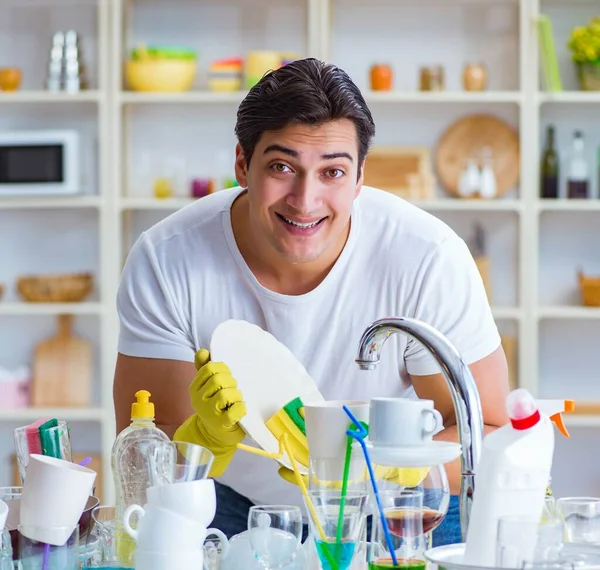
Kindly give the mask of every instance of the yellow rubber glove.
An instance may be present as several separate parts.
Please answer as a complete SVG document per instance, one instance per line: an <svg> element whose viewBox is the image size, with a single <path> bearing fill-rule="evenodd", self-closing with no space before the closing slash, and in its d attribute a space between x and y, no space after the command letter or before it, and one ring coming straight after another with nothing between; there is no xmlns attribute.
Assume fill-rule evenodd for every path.
<svg viewBox="0 0 600 570"><path fill-rule="evenodd" d="M195 354L195 367L198 372L189 389L192 404L195 414L189 417L175 432L174 440L195 443L209 449L215 457L209 476L214 477L222 475L236 452L237 444L243 441L246 435L238 423L246 414L246 406L237 384L226 364L219 362L211 362L209 350L201 349Z"/></svg>
<svg viewBox="0 0 600 570"><path fill-rule="evenodd" d="M387 467L377 466L375 469L375 475L376 479L382 479L386 481L393 482L399 486L408 488L417 487L427 476L430 469L426 467L416 468L407 468ZM293 484L297 484L297 480L293 471L281 465L277 473L285 480ZM332 481L327 484L322 482L322 486L334 489L341 488L341 481ZM365 469L363 476L366 482L369 478L368 473ZM308 476L304 474L303 479L305 484L308 485Z"/></svg>

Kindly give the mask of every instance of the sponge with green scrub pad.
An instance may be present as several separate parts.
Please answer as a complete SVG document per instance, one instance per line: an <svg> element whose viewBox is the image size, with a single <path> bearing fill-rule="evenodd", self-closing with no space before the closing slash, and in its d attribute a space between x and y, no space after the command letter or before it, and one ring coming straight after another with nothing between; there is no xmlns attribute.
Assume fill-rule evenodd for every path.
<svg viewBox="0 0 600 570"><path fill-rule="evenodd" d="M59 423L57 419L51 419L39 426L39 433L43 455L60 459L63 459L60 444L60 434L58 430Z"/></svg>
<svg viewBox="0 0 600 570"><path fill-rule="evenodd" d="M274 436L279 440L284 433L287 433L290 447L295 459L304 466L308 467L309 459L304 413L304 405L301 398L297 397L288 403L271 417L265 424Z"/></svg>

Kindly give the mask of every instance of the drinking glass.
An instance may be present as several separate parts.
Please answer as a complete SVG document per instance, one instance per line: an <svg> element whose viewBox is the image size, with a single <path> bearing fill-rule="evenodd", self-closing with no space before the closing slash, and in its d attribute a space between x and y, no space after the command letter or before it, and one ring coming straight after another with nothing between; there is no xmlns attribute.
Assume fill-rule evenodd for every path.
<svg viewBox="0 0 600 570"><path fill-rule="evenodd" d="M187 442L175 441L171 442L156 442L150 445L148 451L149 467L150 471L149 475L152 486L207 479L214 460L214 454L209 450L199 445Z"/></svg>
<svg viewBox="0 0 600 570"><path fill-rule="evenodd" d="M561 498L556 501L556 511L558 515L564 522L565 528L566 542L589 544L600 544L600 498L592 497L570 497L566 498Z"/></svg>
<svg viewBox="0 0 600 570"><path fill-rule="evenodd" d="M123 568L134 569L135 542L125 531L121 521L116 520L116 506L98 506L93 509L92 513L93 527L89 535L88 541L96 542L97 546L94 553L84 564L84 568Z"/></svg>
<svg viewBox="0 0 600 570"><path fill-rule="evenodd" d="M503 568L520 568L525 564L533 564L537 563L544 564L558 561L563 543L564 528L561 520L555 517L541 521L535 517L512 515L499 518L496 545L496 566Z"/></svg>
<svg viewBox="0 0 600 570"><path fill-rule="evenodd" d="M345 570L350 567L355 556L360 549L360 542L363 537L366 524L366 511L368 504L368 493L360 491L347 491L343 496L341 490L324 489L310 491L309 496L318 520L314 520L312 514L309 517L311 535L315 542L315 547L323 570Z"/></svg>
<svg viewBox="0 0 600 570"><path fill-rule="evenodd" d="M406 468L399 468L395 471L389 472L389 467L378 467L378 469L387 469L390 474L382 477L378 482L378 489L383 490L409 490L421 492L423 497L423 530L425 537L425 550L432 548L432 533L443 521L448 511L450 499L449 485L446 472L443 464L430 467Z"/></svg>
<svg viewBox="0 0 600 570"><path fill-rule="evenodd" d="M67 532L71 532L65 544L60 546L50 545L27 538L26 534L29 534L28 529L19 525L19 557L21 570L79 570L79 527L75 526L74 530L60 527L61 528L53 529L60 533ZM44 529L45 532L50 529Z"/></svg>
<svg viewBox="0 0 600 570"><path fill-rule="evenodd" d="M289 565L295 558L301 545L302 527L302 514L299 507L286 505L264 505L262 506L252 506L249 511L248 520L249 539L256 558L267 570L275 570Z"/></svg>
<svg viewBox="0 0 600 570"><path fill-rule="evenodd" d="M13 570L13 552L10 533L8 529L4 528L0 533L0 570Z"/></svg>
<svg viewBox="0 0 600 570"><path fill-rule="evenodd" d="M426 566L424 559L425 541L423 527L423 492L416 489L379 490L379 498L383 511L385 522L381 521L379 510L373 497L373 518L370 549L368 555L369 566L370 570L394 567L388 536L398 564L397 568L412 568L416 570L424 570Z"/></svg>

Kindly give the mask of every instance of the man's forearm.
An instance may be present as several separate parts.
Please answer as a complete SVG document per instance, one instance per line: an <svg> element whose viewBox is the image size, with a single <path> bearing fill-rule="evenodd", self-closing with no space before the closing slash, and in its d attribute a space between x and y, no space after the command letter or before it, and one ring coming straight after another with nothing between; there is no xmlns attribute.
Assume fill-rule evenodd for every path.
<svg viewBox="0 0 600 570"><path fill-rule="evenodd" d="M461 459L460 457L450 463L445 464L451 495L458 495L460 491L461 479ZM459 442L458 435L457 425L452 425L445 429L434 437L434 440ZM484 436L498 428L498 426L494 426L484 425Z"/></svg>

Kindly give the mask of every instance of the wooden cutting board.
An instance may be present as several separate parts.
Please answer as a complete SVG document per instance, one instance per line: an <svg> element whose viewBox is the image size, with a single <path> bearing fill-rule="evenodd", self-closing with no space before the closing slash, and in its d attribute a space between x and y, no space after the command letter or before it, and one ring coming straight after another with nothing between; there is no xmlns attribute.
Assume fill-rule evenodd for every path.
<svg viewBox="0 0 600 570"><path fill-rule="evenodd" d="M56 335L40 343L35 349L32 380L30 391L30 405L40 407L86 407L90 404L92 373L92 348L89 342L74 335L72 331L73 315L58 315L58 330Z"/></svg>
<svg viewBox="0 0 600 570"><path fill-rule="evenodd" d="M497 184L497 196L500 197L515 188L519 181L520 165L520 157L519 136L516 130L509 124L495 116L486 114L477 114L463 117L451 125L444 133L438 142L435 159L436 171L441 184L445 190L456 197L460 197L459 190L460 175L471 157L479 162L483 147L489 147L493 153L493 168Z"/></svg>

